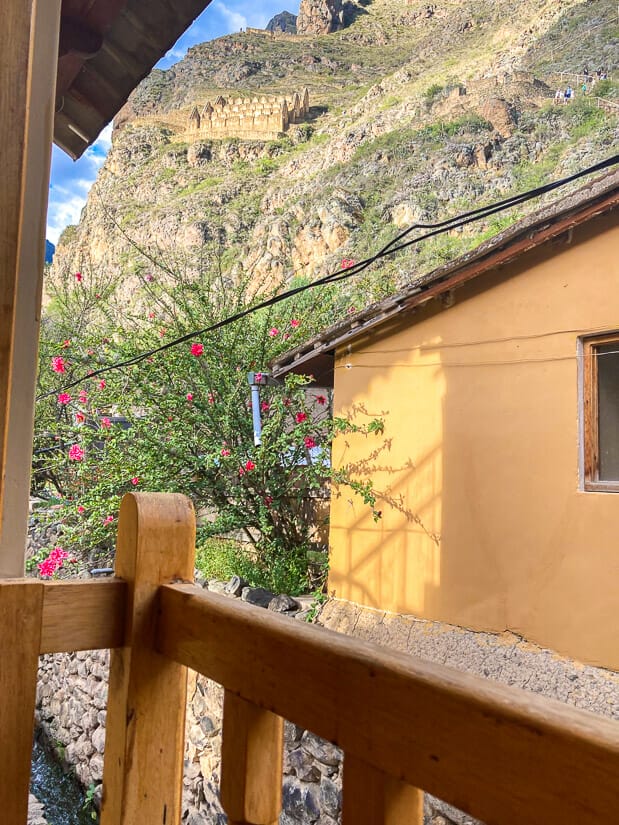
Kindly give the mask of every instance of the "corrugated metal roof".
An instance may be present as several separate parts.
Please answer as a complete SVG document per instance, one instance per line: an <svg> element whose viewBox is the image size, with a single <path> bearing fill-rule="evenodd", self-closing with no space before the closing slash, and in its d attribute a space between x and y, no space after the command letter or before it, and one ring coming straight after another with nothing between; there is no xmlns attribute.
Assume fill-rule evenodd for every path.
<svg viewBox="0 0 619 825"><path fill-rule="evenodd" d="M63 0L57 78L56 110L54 128L54 142L75 159L79 157L123 106L132 91L203 10L210 4L211 0Z"/></svg>

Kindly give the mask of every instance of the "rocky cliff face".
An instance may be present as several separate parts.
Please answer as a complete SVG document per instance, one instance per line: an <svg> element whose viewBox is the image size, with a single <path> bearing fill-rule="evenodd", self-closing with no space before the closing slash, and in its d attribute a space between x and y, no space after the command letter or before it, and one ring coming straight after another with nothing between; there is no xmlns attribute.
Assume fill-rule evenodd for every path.
<svg viewBox="0 0 619 825"><path fill-rule="evenodd" d="M302 0L297 21L297 33L307 35L316 35L327 34L342 28L344 21L344 13L342 0Z"/></svg>
<svg viewBox="0 0 619 825"><path fill-rule="evenodd" d="M266 31L293 33L291 34L297 33L297 16L287 11L283 11L272 18L266 26Z"/></svg>
<svg viewBox="0 0 619 825"><path fill-rule="evenodd" d="M217 266L231 282L241 275L272 284L288 283L293 277L313 278L339 267L343 258L360 260L393 238L398 229L418 220L432 221L571 172L607 155L617 136L617 118L583 99L570 106L553 106L550 66L565 70L602 61L612 69L617 42L605 1L516 0L508 26L498 3L470 0L438 6L429 15L426 3L376 0L369 4L346 5L347 27L324 36L275 38L268 34L238 34L194 47L182 61L165 72L156 71L136 90L119 120L110 154L79 224L62 237L53 263L56 275L88 269L120 282L129 294L139 294L145 274L155 277L157 261L193 272L201 266ZM224 92L236 96L281 95L308 86L311 104L309 122L296 126L278 140L190 140L181 135L190 107ZM437 239L386 260L355 286L350 303L376 299L503 227L494 220ZM320 2L302 4L306 15L327 7ZM329 14L339 14L343 7L331 3ZM520 217L516 213L502 216L503 223Z"/></svg>

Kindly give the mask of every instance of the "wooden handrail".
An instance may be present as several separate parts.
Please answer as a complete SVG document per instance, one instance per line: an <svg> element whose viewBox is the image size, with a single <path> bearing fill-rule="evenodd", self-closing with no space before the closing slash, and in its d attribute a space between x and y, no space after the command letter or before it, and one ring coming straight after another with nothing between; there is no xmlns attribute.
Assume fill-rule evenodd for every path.
<svg viewBox="0 0 619 825"><path fill-rule="evenodd" d="M180 825L187 666L225 686L221 797L231 825L276 825L281 801L283 719L287 719L344 748L342 825L422 825L422 788L486 822L507 825L591 825L614 820L619 806L619 723L553 701L277 615L176 581L192 578L195 523L190 501L180 495L125 495L120 513L116 571L120 579L98 582L46 583L30 580L0 582L0 811L12 825L25 824L38 653L112 646L102 807L102 825L133 825L140 821Z"/></svg>
<svg viewBox="0 0 619 825"><path fill-rule="evenodd" d="M161 586L156 648L166 656L208 676L242 698L294 722L339 745L348 754L385 773L423 788L488 823L562 825L567 822L590 825L615 817L619 801L619 724L554 701L391 651L323 629L299 623L189 585Z"/></svg>
<svg viewBox="0 0 619 825"><path fill-rule="evenodd" d="M127 583L117 578L97 581L63 581L44 583L43 588L43 611L40 653L51 653L121 647L124 643L126 606L128 589Z"/></svg>

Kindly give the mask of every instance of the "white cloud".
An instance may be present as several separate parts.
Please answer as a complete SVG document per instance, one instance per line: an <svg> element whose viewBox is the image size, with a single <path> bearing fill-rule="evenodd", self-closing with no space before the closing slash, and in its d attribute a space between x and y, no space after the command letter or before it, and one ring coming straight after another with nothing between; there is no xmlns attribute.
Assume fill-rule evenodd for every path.
<svg viewBox="0 0 619 825"><path fill-rule="evenodd" d="M230 9L222 2L220 0L216 0L212 4L213 9L217 10L222 16L228 25L230 33L238 31L242 28L246 28L248 24L246 16L240 13Z"/></svg>

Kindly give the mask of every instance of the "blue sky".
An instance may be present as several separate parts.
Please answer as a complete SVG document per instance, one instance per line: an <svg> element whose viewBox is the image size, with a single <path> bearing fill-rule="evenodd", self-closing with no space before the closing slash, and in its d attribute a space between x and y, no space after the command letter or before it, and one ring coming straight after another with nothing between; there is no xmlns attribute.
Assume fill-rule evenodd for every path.
<svg viewBox="0 0 619 825"><path fill-rule="evenodd" d="M47 238L55 245L62 230L69 224L77 223L88 193L104 160L110 147L111 125L103 131L98 139L78 161L73 161L57 147L53 146L47 229ZM222 0L214 0L157 65L164 70L180 60L190 46L227 34L249 26L262 29L273 15L285 10L298 14L299 0Z"/></svg>

